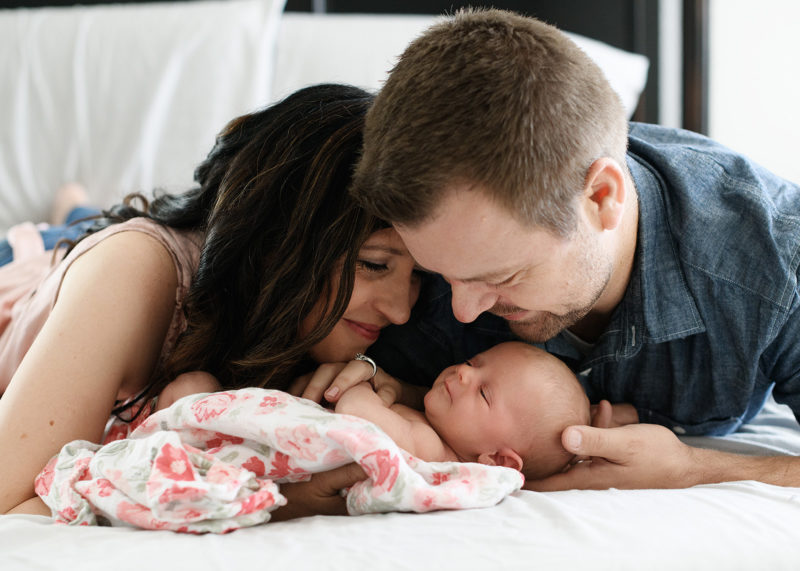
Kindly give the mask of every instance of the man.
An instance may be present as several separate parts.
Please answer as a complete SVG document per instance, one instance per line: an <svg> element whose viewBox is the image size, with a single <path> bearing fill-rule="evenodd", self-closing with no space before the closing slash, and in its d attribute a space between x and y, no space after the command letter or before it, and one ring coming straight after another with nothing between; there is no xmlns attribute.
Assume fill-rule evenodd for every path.
<svg viewBox="0 0 800 571"><path fill-rule="evenodd" d="M443 360L456 359L513 336L538 344L565 360L585 385L591 399L633 404L643 424L606 429L570 426L561 437L571 453L595 458L557 476L530 484L535 489L630 487L688 487L696 484L745 479L800 486L800 460L793 457L747 457L685 447L674 434L728 434L752 418L771 393L800 415L800 334L798 272L800 261L800 189L700 135L648 125L627 125L622 105L597 66L558 30L539 21L500 11L463 12L429 30L407 48L367 116L364 154L357 170L353 193L369 211L392 222L419 264L450 282L434 284L423 297L412 326L387 337L374 355L382 366L402 378L432 378Z"/></svg>

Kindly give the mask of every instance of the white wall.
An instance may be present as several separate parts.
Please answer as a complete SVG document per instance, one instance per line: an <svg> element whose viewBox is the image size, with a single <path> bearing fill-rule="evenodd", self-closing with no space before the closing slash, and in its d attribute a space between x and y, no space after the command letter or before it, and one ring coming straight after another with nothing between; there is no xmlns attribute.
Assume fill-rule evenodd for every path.
<svg viewBox="0 0 800 571"><path fill-rule="evenodd" d="M800 71L800 2L794 0L710 0L709 133L711 137L747 155L776 173L795 182L800 183Z"/></svg>

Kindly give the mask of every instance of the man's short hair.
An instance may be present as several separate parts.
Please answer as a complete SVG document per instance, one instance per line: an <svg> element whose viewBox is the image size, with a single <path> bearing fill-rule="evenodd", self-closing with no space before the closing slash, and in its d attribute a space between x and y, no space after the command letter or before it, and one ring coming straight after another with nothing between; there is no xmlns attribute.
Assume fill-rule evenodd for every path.
<svg viewBox="0 0 800 571"><path fill-rule="evenodd" d="M576 199L584 188L587 170L596 159L607 156L615 159L626 170L627 124L624 107L598 66L572 41L551 25L507 11L493 10L466 10L432 27L407 47L367 115L363 155L357 168L352 193L372 213L391 222L412 227L431 218L443 196L454 184L478 187L516 216L521 223L544 227L559 235L569 235L576 226Z"/></svg>

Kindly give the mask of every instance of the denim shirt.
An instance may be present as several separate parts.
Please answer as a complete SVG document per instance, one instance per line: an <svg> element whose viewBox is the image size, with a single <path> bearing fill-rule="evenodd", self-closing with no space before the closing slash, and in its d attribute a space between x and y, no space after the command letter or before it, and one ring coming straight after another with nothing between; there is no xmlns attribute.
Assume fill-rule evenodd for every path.
<svg viewBox="0 0 800 571"><path fill-rule="evenodd" d="M771 392L800 418L800 292L797 285L800 262L800 187L772 174L742 156L698 134L651 125L631 124L627 162L636 187L639 203L637 248L630 282L607 327L587 354L583 354L561 333L542 346L565 361L576 374L594 403L603 398L635 405L641 422L661 423L681 435L723 435L734 431L758 412ZM388 329L370 352L385 370L411 383L430 384L441 369L514 336L501 318L485 313L471 324L461 324L451 315L449 286L438 276L428 278L408 324Z"/></svg>

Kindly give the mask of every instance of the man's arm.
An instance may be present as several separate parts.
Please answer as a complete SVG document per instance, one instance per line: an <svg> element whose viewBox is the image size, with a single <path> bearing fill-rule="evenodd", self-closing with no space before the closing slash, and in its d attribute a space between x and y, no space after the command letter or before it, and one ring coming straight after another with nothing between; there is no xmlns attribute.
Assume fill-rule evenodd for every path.
<svg viewBox="0 0 800 571"><path fill-rule="evenodd" d="M636 424L605 429L584 426L568 427L562 435L562 444L570 452L591 457L591 461L578 463L566 472L536 481L526 482L525 488L540 491L549 491L569 489L606 489L685 488L700 484L742 480L755 480L779 486L800 486L800 458L792 456L746 456L691 447L684 444L668 429L659 425Z"/></svg>

